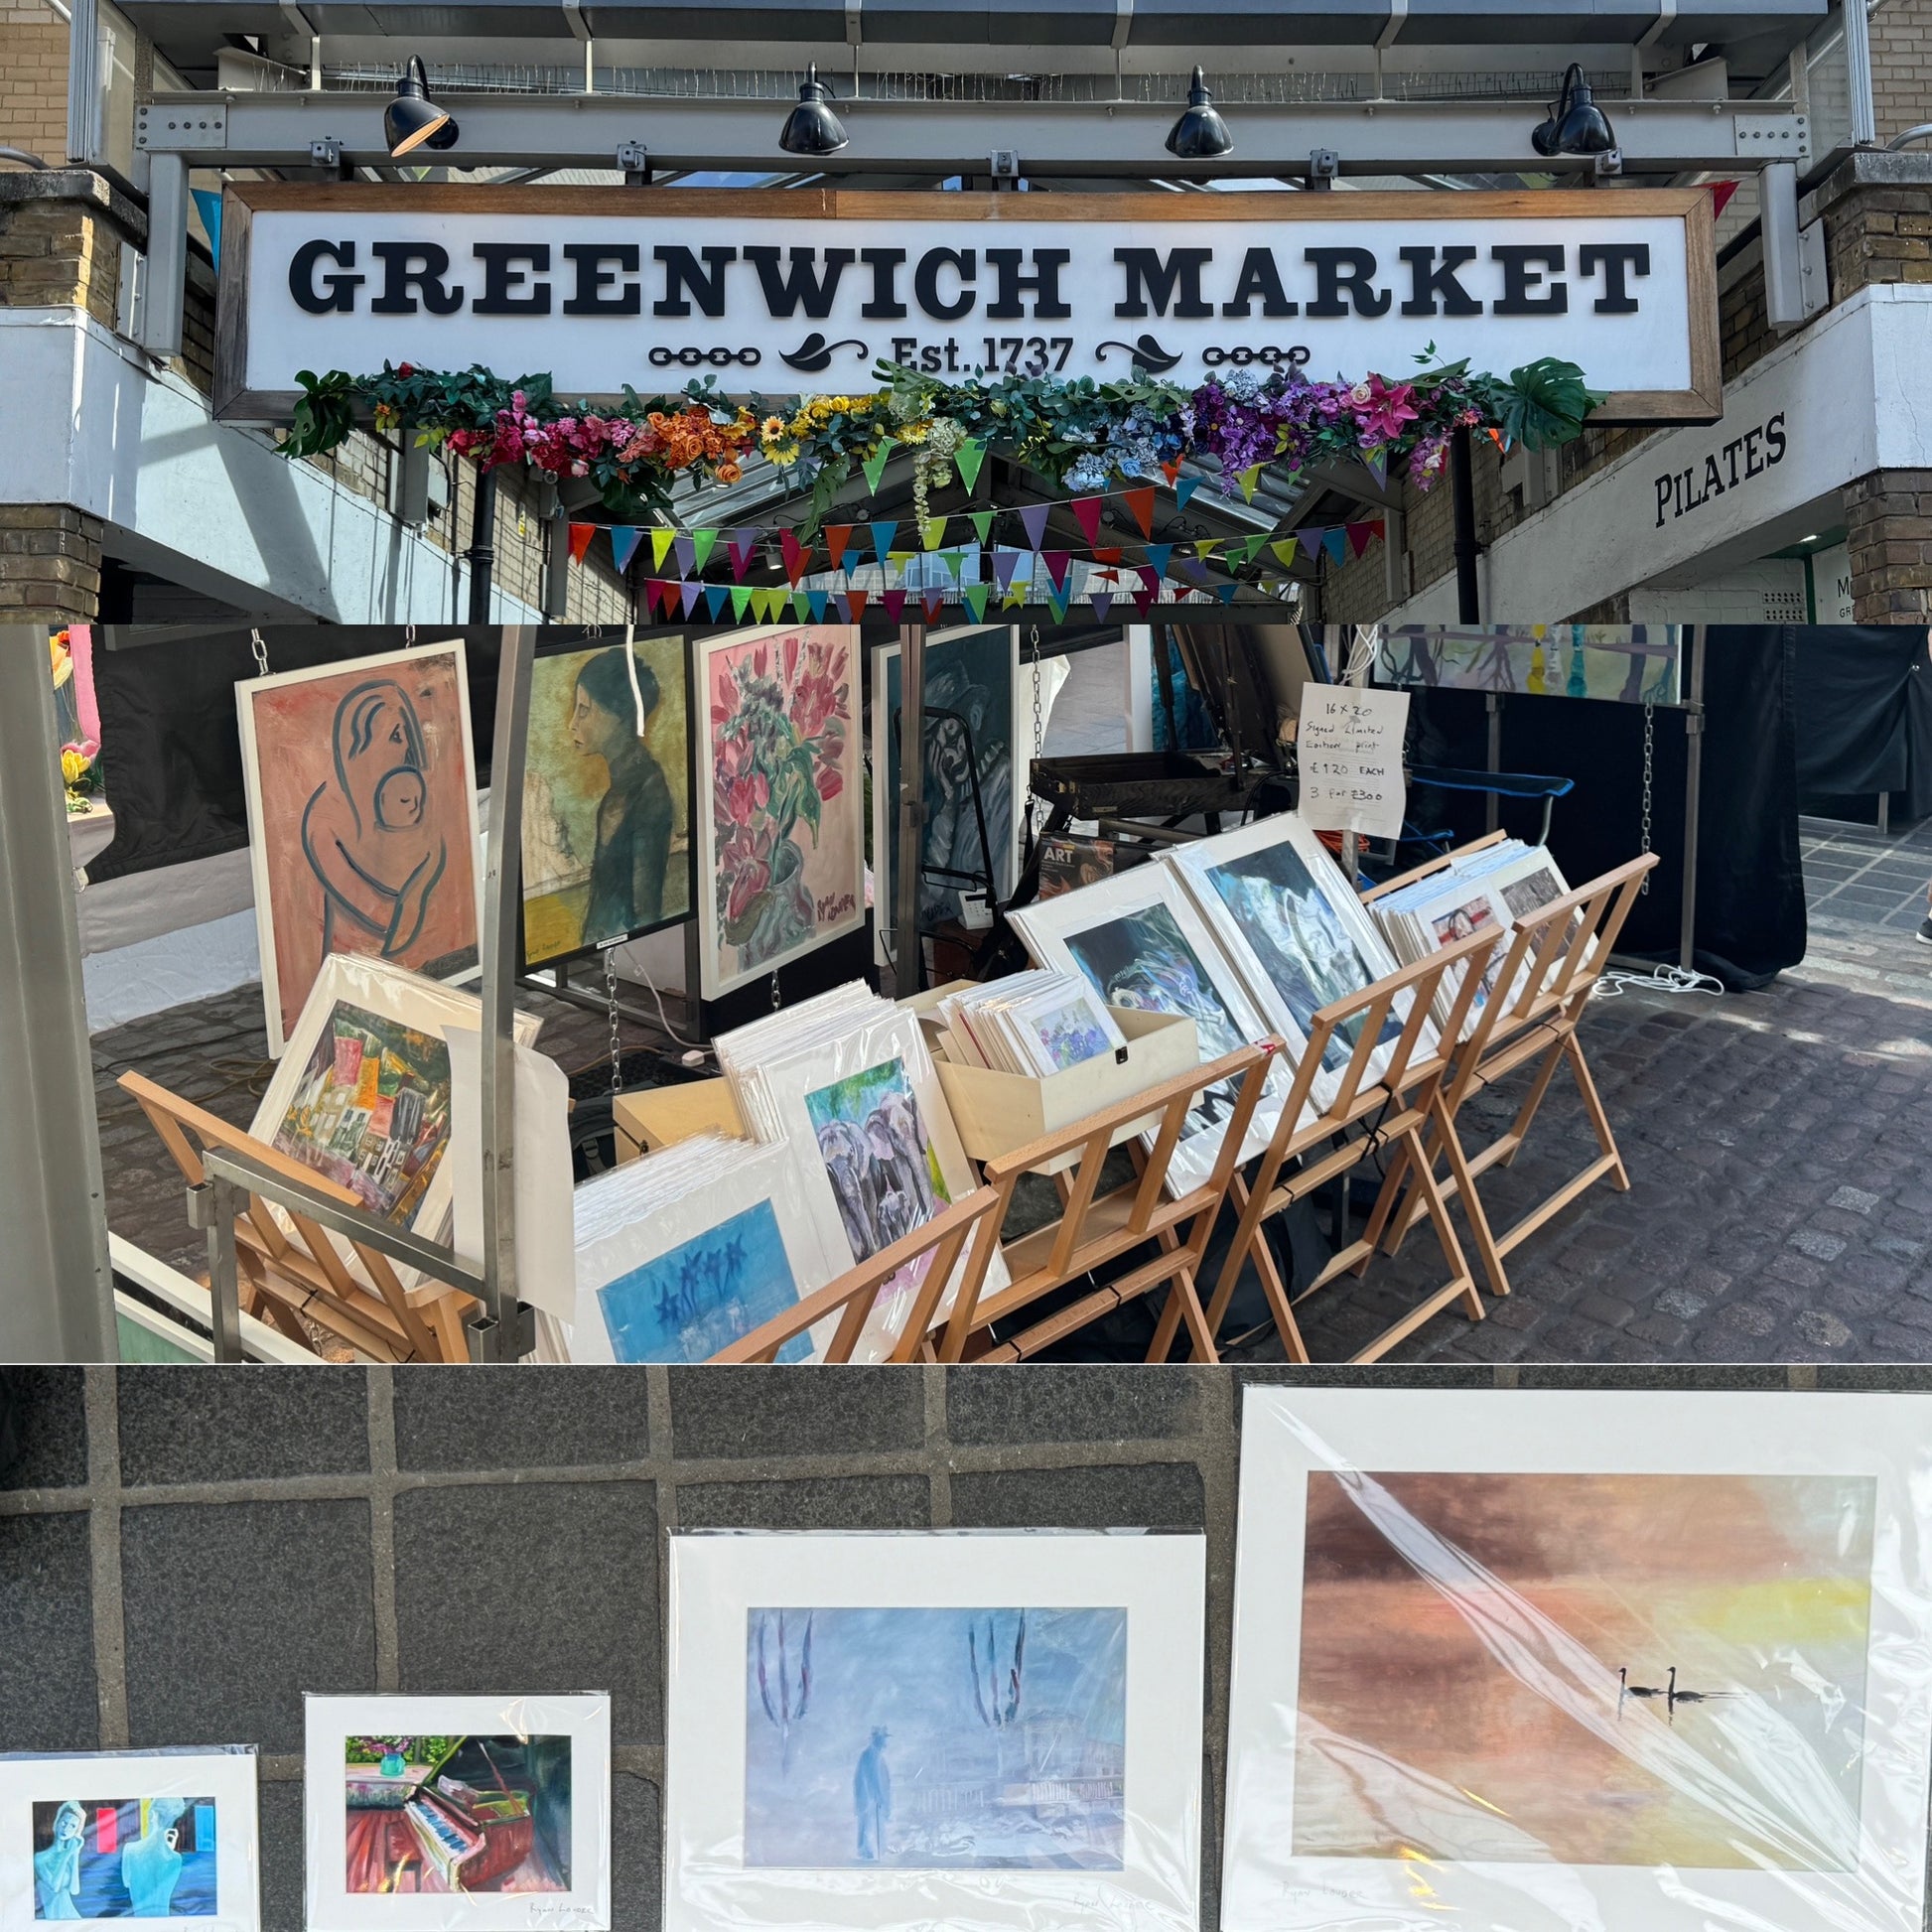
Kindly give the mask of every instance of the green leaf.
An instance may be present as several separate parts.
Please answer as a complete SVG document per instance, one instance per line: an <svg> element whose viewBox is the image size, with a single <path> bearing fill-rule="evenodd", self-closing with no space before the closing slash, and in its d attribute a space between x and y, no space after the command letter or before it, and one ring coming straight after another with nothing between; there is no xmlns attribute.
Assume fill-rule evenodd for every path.
<svg viewBox="0 0 1932 1932"><path fill-rule="evenodd" d="M1581 434L1588 413L1605 399L1605 393L1589 389L1578 364L1547 356L1511 371L1507 385L1502 385L1499 427L1507 445L1519 443L1534 452L1569 442Z"/></svg>

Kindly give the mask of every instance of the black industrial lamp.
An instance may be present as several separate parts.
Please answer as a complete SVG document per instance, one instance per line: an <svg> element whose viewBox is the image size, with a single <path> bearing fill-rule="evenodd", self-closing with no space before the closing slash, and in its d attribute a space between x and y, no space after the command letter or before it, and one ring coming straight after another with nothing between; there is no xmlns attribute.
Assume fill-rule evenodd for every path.
<svg viewBox="0 0 1932 1932"><path fill-rule="evenodd" d="M823 156L839 151L849 144L850 136L829 105L829 90L818 80L815 64L809 68L807 79L800 85L798 103L791 109L779 137L779 146L786 153L802 156Z"/></svg>
<svg viewBox="0 0 1932 1932"><path fill-rule="evenodd" d="M1203 160L1216 158L1231 153L1234 144L1224 119L1214 107L1200 66L1194 66L1185 108L1174 124L1166 141L1167 150L1182 160Z"/></svg>
<svg viewBox="0 0 1932 1932"><path fill-rule="evenodd" d="M1547 158L1561 155L1588 156L1612 152L1617 145L1613 129L1601 109L1594 102L1592 92L1580 65L1572 64L1565 73L1558 102L1551 107L1547 118L1532 131L1531 142L1536 153Z"/></svg>
<svg viewBox="0 0 1932 1932"><path fill-rule="evenodd" d="M459 128L448 112L429 99L426 71L421 57L411 56L399 80L396 94L384 111L384 133L391 159L399 159L422 146L441 151L455 147Z"/></svg>

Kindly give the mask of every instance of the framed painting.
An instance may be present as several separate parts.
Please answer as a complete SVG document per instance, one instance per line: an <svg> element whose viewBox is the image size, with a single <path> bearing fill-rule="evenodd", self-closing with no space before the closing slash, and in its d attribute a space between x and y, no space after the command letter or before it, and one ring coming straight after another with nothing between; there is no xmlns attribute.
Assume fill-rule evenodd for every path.
<svg viewBox="0 0 1932 1932"><path fill-rule="evenodd" d="M735 1924L820 1929L971 1926L985 1932L1088 1925L1190 1932L1198 1925L1204 1543L1198 1535L928 1532L892 1534L675 1534L670 1541L665 1927L673 1932Z"/></svg>
<svg viewBox="0 0 1932 1932"><path fill-rule="evenodd" d="M960 893L970 889L969 876L991 870L998 901L1011 897L1018 876L1021 813L1026 782L1018 628L1002 625L956 629L928 637L924 654L925 709L947 715L926 721L923 790L926 815L920 908L922 926L958 918ZM877 943L881 963L887 963L886 938L897 909L899 673L900 645L874 647L872 693L872 802Z"/></svg>
<svg viewBox="0 0 1932 1932"><path fill-rule="evenodd" d="M337 952L374 957L439 980L454 977L478 964L480 923L479 826L465 646L459 639L237 683L236 693L270 1052L279 1058L324 959Z"/></svg>
<svg viewBox="0 0 1932 1932"><path fill-rule="evenodd" d="M1243 1419L1222 1911L1229 1932L1481 1924L1537 1932L1592 1927L1698 1932L1719 1924L1806 1932L1916 1932L1922 1922L1932 1712L1932 1585L1924 1501L1932 1468L1932 1400L1922 1396L1565 1391L1486 1392L1249 1389Z"/></svg>
<svg viewBox="0 0 1932 1932"><path fill-rule="evenodd" d="M700 877L711 882L699 897L703 998L715 998L753 981L864 924L863 794L856 710L857 627L808 625L711 636L699 644L707 718L698 770L703 801L698 808Z"/></svg>
<svg viewBox="0 0 1932 1932"><path fill-rule="evenodd" d="M1397 970L1397 960L1331 856L1311 828L1290 812L1173 849L1169 858L1231 957L1262 1013L1297 1060L1306 1052L1313 1013ZM1333 1036L1311 1091L1317 1109L1330 1104L1359 1039L1363 1022L1358 1018ZM1405 993L1394 1002L1371 1063L1372 1076L1379 1078L1407 1020L1411 1001ZM1418 1050L1427 1053L1434 1036L1431 1029Z"/></svg>
<svg viewBox="0 0 1932 1932"><path fill-rule="evenodd" d="M62 1754L0 1754L0 1925L21 1929L54 1921L146 1920L201 1926L208 1932L256 1932L261 1923L256 1755L253 1745Z"/></svg>
<svg viewBox="0 0 1932 1932"><path fill-rule="evenodd" d="M453 1932L517 1932L529 1927L576 1927L605 1932L611 1927L611 1704L608 1696L310 1696L305 1701L306 1923L311 1932L361 1932L365 1928L451 1928Z"/></svg>
<svg viewBox="0 0 1932 1932"><path fill-rule="evenodd" d="M534 658L524 787L521 891L524 967L553 964L689 918L695 899L695 853L690 824L693 753L688 686L688 647L683 635L664 635L623 642L546 651Z"/></svg>
<svg viewBox="0 0 1932 1932"><path fill-rule="evenodd" d="M1010 920L1038 964L1083 976L1107 1005L1184 1016L1194 1022L1202 1063L1269 1036L1270 1028L1181 879L1167 863L1157 862L1012 912ZM1234 1083L1223 1082L1199 1094L1172 1158L1174 1173L1189 1185L1209 1178L1236 1099ZM1280 1065L1271 1065L1239 1159L1245 1162L1266 1149L1287 1098L1287 1079Z"/></svg>
<svg viewBox="0 0 1932 1932"><path fill-rule="evenodd" d="M1561 623L1489 626L1404 625L1382 628L1374 675L1386 684L1591 699L1623 703L1675 705L1681 697L1684 627L1676 624L1605 625Z"/></svg>
<svg viewBox="0 0 1932 1932"><path fill-rule="evenodd" d="M251 1134L355 1194L365 1211L437 1242L448 1239L453 1216L453 1111L449 1028L482 1029L482 1006L477 997L372 959L337 953L325 959L250 1129ZM514 1024L518 1044L532 1045L542 1022L519 1013Z"/></svg>

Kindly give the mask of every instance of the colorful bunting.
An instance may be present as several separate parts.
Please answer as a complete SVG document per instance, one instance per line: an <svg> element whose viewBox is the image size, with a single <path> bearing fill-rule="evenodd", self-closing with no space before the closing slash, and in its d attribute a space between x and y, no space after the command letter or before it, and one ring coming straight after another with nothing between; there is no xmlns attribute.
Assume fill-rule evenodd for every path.
<svg viewBox="0 0 1932 1932"><path fill-rule="evenodd" d="M1181 479L1174 483L1176 505L1176 509L1183 508L1199 485L1201 479L1193 477Z"/></svg>
<svg viewBox="0 0 1932 1932"><path fill-rule="evenodd" d="M1321 546L1338 566L1347 560L1348 538L1345 526L1337 526L1321 531Z"/></svg>
<svg viewBox="0 0 1932 1932"><path fill-rule="evenodd" d="M896 440L888 435L862 461L862 468L868 483L869 491L874 494L878 492L891 453L896 446Z"/></svg>
<svg viewBox="0 0 1932 1932"><path fill-rule="evenodd" d="M594 524L572 522L569 526L569 548L572 561L581 564L596 533L598 526Z"/></svg>
<svg viewBox="0 0 1932 1932"><path fill-rule="evenodd" d="M1155 571L1157 580L1167 575L1174 546L1171 543L1149 543L1147 547L1148 561Z"/></svg>
<svg viewBox="0 0 1932 1932"><path fill-rule="evenodd" d="M979 543L983 546L990 542L991 527L997 512L989 509L969 512L968 517L975 530Z"/></svg>
<svg viewBox="0 0 1932 1932"><path fill-rule="evenodd" d="M1269 546L1284 570L1292 569L1297 554L1299 543L1298 537L1292 534L1287 537L1274 542Z"/></svg>
<svg viewBox="0 0 1932 1932"><path fill-rule="evenodd" d="M963 484L968 491L973 490L984 461L987 447L985 443L968 439L960 444L954 458L955 467Z"/></svg>
<svg viewBox="0 0 1932 1932"><path fill-rule="evenodd" d="M1152 484L1128 489L1122 493L1129 510L1137 522L1144 537L1151 536L1155 497L1155 491Z"/></svg>
<svg viewBox="0 0 1932 1932"><path fill-rule="evenodd" d="M1098 535L1104 500L1099 495L1072 498L1071 507L1090 545L1098 541Z"/></svg>
<svg viewBox="0 0 1932 1932"><path fill-rule="evenodd" d="M903 589L883 591L881 600L891 622L897 623L900 620L907 594Z"/></svg>
<svg viewBox="0 0 1932 1932"><path fill-rule="evenodd" d="M661 570L665 558L672 546L676 533L674 529L653 526L649 532L651 543L651 569Z"/></svg>
<svg viewBox="0 0 1932 1932"><path fill-rule="evenodd" d="M706 587L705 594L710 617L714 621L722 620L723 614L733 595L731 587L722 585L711 585Z"/></svg>
<svg viewBox="0 0 1932 1932"><path fill-rule="evenodd" d="M1029 547L1035 552L1040 548L1046 528L1051 505L1042 503L1021 506L1019 513L1028 538Z"/></svg>
<svg viewBox="0 0 1932 1932"><path fill-rule="evenodd" d="M948 518L944 515L924 517L920 524L923 547L926 552L936 552L943 542Z"/></svg>
<svg viewBox="0 0 1932 1932"><path fill-rule="evenodd" d="M701 573L707 567L719 534L717 528L699 528L691 531L695 571Z"/></svg>
<svg viewBox="0 0 1932 1932"><path fill-rule="evenodd" d="M1000 547L995 550L993 559L996 585L1004 595L1012 584L1017 566L1023 553L1017 550L1005 547Z"/></svg>
<svg viewBox="0 0 1932 1932"><path fill-rule="evenodd" d="M1091 605L1096 622L1104 622L1114 600L1112 594L1096 591L1091 593Z"/></svg>
<svg viewBox="0 0 1932 1932"><path fill-rule="evenodd" d="M1349 547L1356 558L1361 557L1372 540L1381 530L1382 526L1379 522L1361 521L1348 523L1345 527Z"/></svg>
<svg viewBox="0 0 1932 1932"><path fill-rule="evenodd" d="M828 550L829 568L836 570L840 567L856 527L850 524L827 524L824 531Z"/></svg>
<svg viewBox="0 0 1932 1932"><path fill-rule="evenodd" d="M991 587L982 583L962 587L962 598L975 622L984 621Z"/></svg>
<svg viewBox="0 0 1932 1932"><path fill-rule="evenodd" d="M750 587L735 586L730 589L734 621L744 622L751 595Z"/></svg>
<svg viewBox="0 0 1932 1932"><path fill-rule="evenodd" d="M676 534L674 546L680 571L683 575L688 576L695 574L695 543L688 534Z"/></svg>
<svg viewBox="0 0 1932 1932"><path fill-rule="evenodd" d="M875 521L871 526L870 531L877 561L883 566L889 559L892 543L897 528L897 520Z"/></svg>
<svg viewBox="0 0 1932 1932"><path fill-rule="evenodd" d="M1252 503L1265 465L1255 463L1239 475L1239 485L1246 501Z"/></svg>
<svg viewBox="0 0 1932 1932"><path fill-rule="evenodd" d="M1047 551L1042 554L1051 584L1057 589L1064 589L1071 560L1071 553L1064 551Z"/></svg>
<svg viewBox="0 0 1932 1932"><path fill-rule="evenodd" d="M613 525L610 532L614 561L620 577L626 574L642 540L642 531L633 526L622 526Z"/></svg>

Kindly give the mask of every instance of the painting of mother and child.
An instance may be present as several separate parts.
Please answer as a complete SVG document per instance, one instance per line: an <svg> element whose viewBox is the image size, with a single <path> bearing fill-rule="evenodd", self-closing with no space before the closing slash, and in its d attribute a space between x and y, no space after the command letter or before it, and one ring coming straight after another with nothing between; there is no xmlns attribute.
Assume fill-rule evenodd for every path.
<svg viewBox="0 0 1932 1932"><path fill-rule="evenodd" d="M211 1918L217 1910L215 1801L211 1797L166 1795L143 1798L69 1799L32 1805L35 1919Z"/></svg>
<svg viewBox="0 0 1932 1932"><path fill-rule="evenodd" d="M346 1889L353 1893L544 1893L570 1890L572 1740L564 1735L349 1737L345 1745Z"/></svg>
<svg viewBox="0 0 1932 1932"><path fill-rule="evenodd" d="M747 1618L746 1681L745 1863L757 1867L1121 1870L1124 1841L1127 1616L1125 1608L820 1608L752 1609Z"/></svg>

